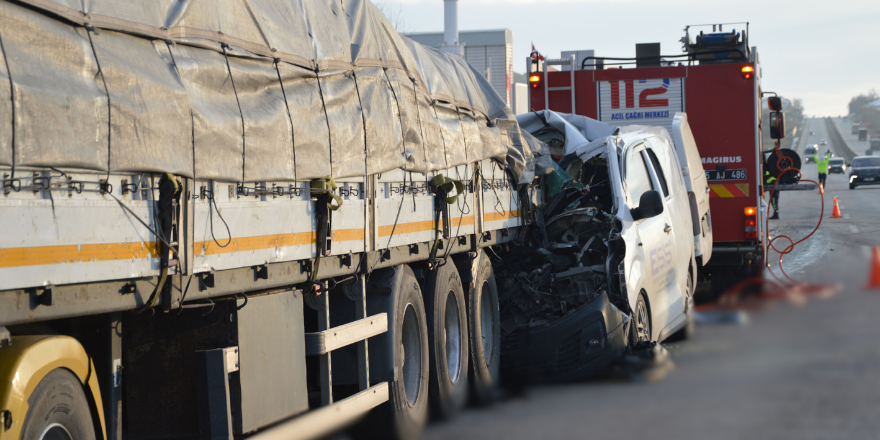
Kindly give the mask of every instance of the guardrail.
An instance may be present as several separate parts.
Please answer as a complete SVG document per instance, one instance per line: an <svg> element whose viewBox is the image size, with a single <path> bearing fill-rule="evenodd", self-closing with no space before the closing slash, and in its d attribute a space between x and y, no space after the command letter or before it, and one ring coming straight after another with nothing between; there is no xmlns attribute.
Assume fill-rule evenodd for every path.
<svg viewBox="0 0 880 440"><path fill-rule="evenodd" d="M825 120L826 127L828 130L834 147L838 152L846 161L847 163L851 163L856 154L852 151L840 133L837 127L830 117L826 117Z"/></svg>

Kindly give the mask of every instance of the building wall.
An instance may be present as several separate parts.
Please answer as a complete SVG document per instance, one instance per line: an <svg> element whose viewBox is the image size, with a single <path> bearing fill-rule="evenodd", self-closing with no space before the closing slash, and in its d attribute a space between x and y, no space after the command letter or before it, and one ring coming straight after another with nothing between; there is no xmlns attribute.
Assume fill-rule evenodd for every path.
<svg viewBox="0 0 880 440"><path fill-rule="evenodd" d="M485 75L494 89L504 100L506 104L511 105L513 83L512 60L513 53L512 42L512 32L508 29L501 30L475 31L463 31L459 33L459 41L464 47L464 59L478 71ZM406 35L419 43L432 47L439 48L442 43L443 33L419 33Z"/></svg>
<svg viewBox="0 0 880 440"><path fill-rule="evenodd" d="M493 87L504 99L506 103L510 104L510 92L509 88L512 81L512 45L508 44L506 45L478 46L465 46L464 51L465 60L476 69L485 75Z"/></svg>

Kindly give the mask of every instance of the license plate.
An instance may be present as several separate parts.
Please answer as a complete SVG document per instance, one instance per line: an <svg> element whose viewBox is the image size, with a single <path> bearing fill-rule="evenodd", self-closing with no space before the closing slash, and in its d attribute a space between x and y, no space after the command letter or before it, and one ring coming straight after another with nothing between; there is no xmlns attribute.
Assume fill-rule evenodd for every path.
<svg viewBox="0 0 880 440"><path fill-rule="evenodd" d="M873 181L876 179L872 177L873 178L865 178L864 181Z"/></svg>
<svg viewBox="0 0 880 440"><path fill-rule="evenodd" d="M707 180L711 181L732 180L747 180L747 169L728 169L723 171L713 170L705 170Z"/></svg>

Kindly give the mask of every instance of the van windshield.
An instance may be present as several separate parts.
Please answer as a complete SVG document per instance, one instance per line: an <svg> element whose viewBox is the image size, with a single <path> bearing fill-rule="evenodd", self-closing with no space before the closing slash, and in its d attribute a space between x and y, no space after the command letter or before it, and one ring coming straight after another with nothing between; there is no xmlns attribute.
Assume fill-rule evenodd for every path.
<svg viewBox="0 0 880 440"><path fill-rule="evenodd" d="M866 157L862 158L855 158L852 164L852 167L880 167L880 157Z"/></svg>
<svg viewBox="0 0 880 440"><path fill-rule="evenodd" d="M829 164L835 165L839 165L844 163L844 162L842 158L834 158L829 161Z"/></svg>

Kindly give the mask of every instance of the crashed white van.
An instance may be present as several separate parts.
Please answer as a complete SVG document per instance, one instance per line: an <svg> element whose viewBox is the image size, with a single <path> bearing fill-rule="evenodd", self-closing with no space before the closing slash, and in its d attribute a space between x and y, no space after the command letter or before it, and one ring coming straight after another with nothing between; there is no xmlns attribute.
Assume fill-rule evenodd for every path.
<svg viewBox="0 0 880 440"><path fill-rule="evenodd" d="M661 341L675 334L686 336L692 329L691 311L698 252L707 258L711 253L711 234L707 242L693 222L700 221L702 206L708 216L708 192L698 197L701 170L689 170L701 162L695 147L684 149L681 161L673 138L664 127L617 127L580 116L543 111L517 116L521 128L541 140L563 144L557 170L542 182L545 204L533 210L533 230L522 241L522 245L505 251L510 254L496 263L501 295L502 363L507 375L544 375L560 381L586 376L607 367L629 348L645 342ZM678 115L673 127L683 139L691 138L685 115Z"/></svg>

